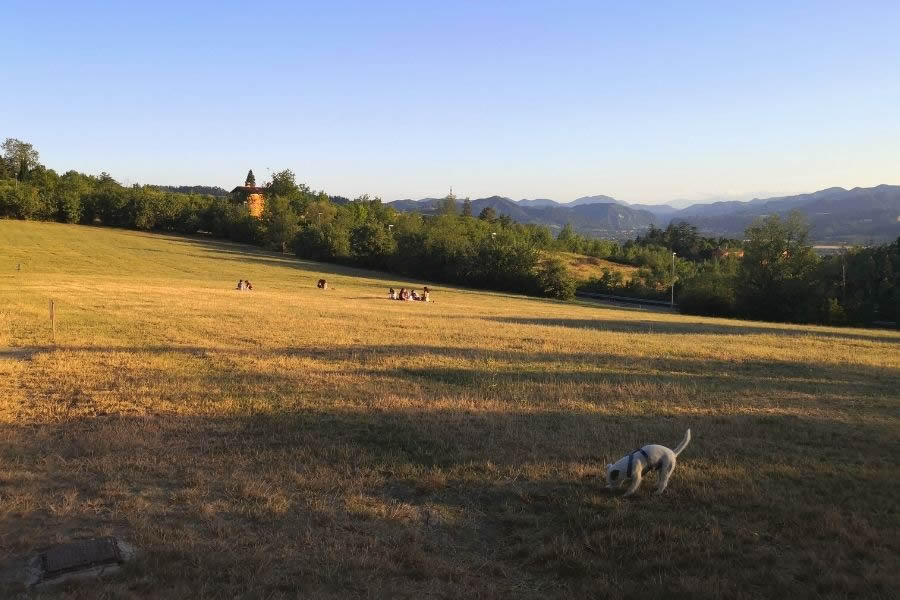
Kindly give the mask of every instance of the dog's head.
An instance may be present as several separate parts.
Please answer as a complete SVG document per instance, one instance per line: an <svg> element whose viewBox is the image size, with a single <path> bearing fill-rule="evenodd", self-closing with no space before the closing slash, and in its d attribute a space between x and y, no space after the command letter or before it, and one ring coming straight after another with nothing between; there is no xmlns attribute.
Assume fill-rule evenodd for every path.
<svg viewBox="0 0 900 600"><path fill-rule="evenodd" d="M612 464L606 464L606 479L608 487L614 487L621 482L621 474L619 469Z"/></svg>

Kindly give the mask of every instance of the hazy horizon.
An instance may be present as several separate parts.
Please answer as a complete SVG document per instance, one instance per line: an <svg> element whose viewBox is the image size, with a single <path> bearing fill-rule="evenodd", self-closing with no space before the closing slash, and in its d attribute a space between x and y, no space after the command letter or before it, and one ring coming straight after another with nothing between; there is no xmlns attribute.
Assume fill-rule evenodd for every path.
<svg viewBox="0 0 900 600"><path fill-rule="evenodd" d="M497 196L507 198L517 202L525 200L552 200L560 204L569 204L583 198L594 196L608 196L616 200L623 201L631 205L666 205L676 208L683 208L695 204L708 204L725 201L749 202L755 199L764 199L812 193L831 188L840 187L848 190L858 187L875 187L879 185L895 185L887 182L870 186L829 186L822 188L791 193L761 192L742 194L724 192L720 194L705 195L697 199L681 198L676 198L669 201L651 202L634 201L614 196L610 194L597 193L564 200L548 197L516 198L502 194L487 194L483 196L470 196L460 195L455 188L452 193L457 200L468 198L472 200ZM415 198L381 199L386 202L409 200L418 201L446 197L447 193L443 194L433 194Z"/></svg>
<svg viewBox="0 0 900 600"><path fill-rule="evenodd" d="M807 193L830 187L868 187L900 180L900 77L899 4L819 2L787 6L777 2L746 6L622 6L617 3L573 3L552 7L528 1L500 7L484 3L422 4L312 3L263 2L250 7L211 2L117 6L59 4L51 8L18 1L5 9L0 52L9 57L2 82L11 93L0 95L0 135L33 142L44 164L61 171L108 172L123 183L236 186L251 167L260 181L287 167L312 188L351 198L367 193L387 201L447 194L451 185L458 197L548 198L561 202L601 193L631 203L676 205Z"/></svg>

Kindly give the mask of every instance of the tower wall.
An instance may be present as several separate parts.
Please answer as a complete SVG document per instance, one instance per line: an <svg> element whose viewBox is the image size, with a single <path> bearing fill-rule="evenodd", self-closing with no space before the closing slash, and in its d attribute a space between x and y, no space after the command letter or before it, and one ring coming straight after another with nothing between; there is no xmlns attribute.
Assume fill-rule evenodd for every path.
<svg viewBox="0 0 900 600"><path fill-rule="evenodd" d="M261 217L265 206L265 202L263 194L254 193L248 195L246 202L250 215L257 218Z"/></svg>

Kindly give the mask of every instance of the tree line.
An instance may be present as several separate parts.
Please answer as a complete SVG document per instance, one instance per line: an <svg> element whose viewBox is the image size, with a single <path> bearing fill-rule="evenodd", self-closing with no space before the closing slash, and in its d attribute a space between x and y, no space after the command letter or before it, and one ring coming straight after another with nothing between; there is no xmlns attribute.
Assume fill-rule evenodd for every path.
<svg viewBox="0 0 900 600"><path fill-rule="evenodd" d="M818 257L808 242L808 228L799 215L767 217L747 229L745 240L703 237L688 223L671 224L665 229L651 227L646 234L625 243L585 238L566 225L555 237L545 226L520 224L487 208L475 217L467 199L460 203L452 195L445 198L438 216L398 212L376 198L365 196L350 200L311 190L289 170L277 171L265 185L266 203L262 218L253 218L245 206L231 198L148 185L122 186L106 173L96 176L70 171L60 175L40 164L38 152L26 142L10 138L3 143L0 164L0 217L90 224L190 234L199 233L294 253L299 257L387 271L420 279L563 299L572 299L577 289L648 298L666 298L674 282L676 299L682 312L780 321L855 324L900 321L900 242L869 248L852 248L834 256ZM604 269L602 276L577 284L557 254L563 250L637 267L629 277L617 268Z"/></svg>

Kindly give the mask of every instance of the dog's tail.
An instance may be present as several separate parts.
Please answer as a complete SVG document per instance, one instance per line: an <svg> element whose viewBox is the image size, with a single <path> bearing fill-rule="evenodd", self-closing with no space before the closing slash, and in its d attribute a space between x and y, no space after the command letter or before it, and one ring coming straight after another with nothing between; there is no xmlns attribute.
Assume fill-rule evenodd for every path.
<svg viewBox="0 0 900 600"><path fill-rule="evenodd" d="M681 442L673 451L676 457L687 447L691 439L691 430L687 429L684 439Z"/></svg>

